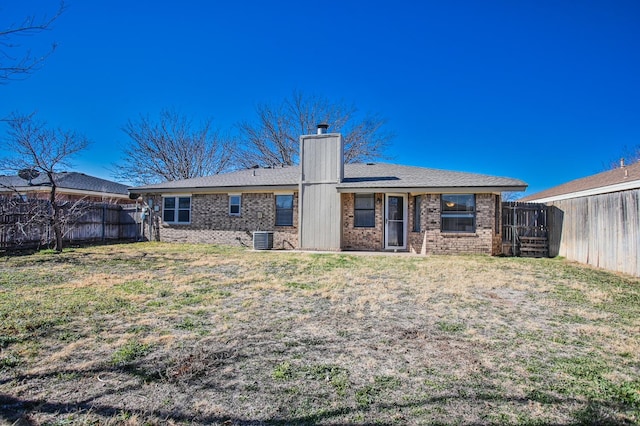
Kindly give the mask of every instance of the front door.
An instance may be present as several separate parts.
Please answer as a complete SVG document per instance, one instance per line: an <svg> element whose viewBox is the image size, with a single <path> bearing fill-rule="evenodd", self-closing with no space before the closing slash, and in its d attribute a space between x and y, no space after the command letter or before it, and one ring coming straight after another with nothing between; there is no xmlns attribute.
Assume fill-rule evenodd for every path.
<svg viewBox="0 0 640 426"><path fill-rule="evenodd" d="M407 203L407 199L406 195L386 195L385 222L385 249L406 249L406 243Z"/></svg>

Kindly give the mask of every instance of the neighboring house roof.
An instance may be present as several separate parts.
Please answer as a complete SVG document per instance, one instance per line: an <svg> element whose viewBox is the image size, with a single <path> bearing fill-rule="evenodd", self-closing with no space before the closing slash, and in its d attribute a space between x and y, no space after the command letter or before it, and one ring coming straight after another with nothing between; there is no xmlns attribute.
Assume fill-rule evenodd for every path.
<svg viewBox="0 0 640 426"><path fill-rule="evenodd" d="M344 180L337 187L339 192L353 192L357 191L370 192L378 190L416 191L420 190L441 191L486 191L490 192L511 191L523 191L528 184L520 180L509 178L462 172L380 163L344 164ZM300 179L300 166L246 169L233 172L192 179L165 182L159 184L130 188L130 192L139 193L164 192L195 192L215 189L227 191L253 189L263 190L276 189L297 189Z"/></svg>
<svg viewBox="0 0 640 426"><path fill-rule="evenodd" d="M607 193L640 188L640 161L636 163L571 181L535 194L529 195L519 201L535 202L547 202L566 199Z"/></svg>
<svg viewBox="0 0 640 426"><path fill-rule="evenodd" d="M99 178L76 172L61 172L54 175L58 190L62 192L90 195L128 197L128 186L123 184ZM27 181L18 176L0 176L0 191L7 188L14 188L19 191L24 192L48 190L50 184L47 176L42 174L31 181L31 184Z"/></svg>

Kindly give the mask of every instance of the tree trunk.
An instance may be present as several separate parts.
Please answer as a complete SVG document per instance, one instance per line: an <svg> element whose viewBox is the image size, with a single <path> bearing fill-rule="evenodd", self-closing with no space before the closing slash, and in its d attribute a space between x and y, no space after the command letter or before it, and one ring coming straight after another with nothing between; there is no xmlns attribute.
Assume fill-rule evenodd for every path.
<svg viewBox="0 0 640 426"><path fill-rule="evenodd" d="M62 252L63 248L63 237L61 221L60 214L60 208L57 203L52 206L53 208L52 224L54 232L55 243L54 250L58 252Z"/></svg>
<svg viewBox="0 0 640 426"><path fill-rule="evenodd" d="M51 227L53 228L54 236L54 250L58 252L62 252L63 248L63 241L62 224L61 211L60 207L57 202L56 197L56 192L57 186L54 178L52 173L48 173L51 186L51 188L49 200L52 211L50 222Z"/></svg>

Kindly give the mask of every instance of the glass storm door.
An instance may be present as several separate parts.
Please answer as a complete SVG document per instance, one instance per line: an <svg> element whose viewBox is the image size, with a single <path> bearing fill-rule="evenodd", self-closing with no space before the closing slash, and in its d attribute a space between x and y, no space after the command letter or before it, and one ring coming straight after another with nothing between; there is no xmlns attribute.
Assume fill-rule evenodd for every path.
<svg viewBox="0 0 640 426"><path fill-rule="evenodd" d="M407 201L406 196L402 195L386 195L385 222L385 249L406 249L406 244Z"/></svg>

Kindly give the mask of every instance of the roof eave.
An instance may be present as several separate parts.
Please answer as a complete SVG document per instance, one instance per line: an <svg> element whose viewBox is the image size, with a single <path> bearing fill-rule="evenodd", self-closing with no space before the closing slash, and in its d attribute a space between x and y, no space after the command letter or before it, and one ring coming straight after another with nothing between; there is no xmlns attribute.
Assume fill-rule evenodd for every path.
<svg viewBox="0 0 640 426"><path fill-rule="evenodd" d="M534 195L523 198L523 201L532 202L544 203L563 200L604 194L623 191L627 190L640 189L640 180L636 180L627 182L584 190L542 197L537 197Z"/></svg>
<svg viewBox="0 0 640 426"><path fill-rule="evenodd" d="M399 193L417 193L442 194L457 193L461 194L482 193L493 193L498 194L504 192L520 192L526 189L528 185L515 185L511 186L462 186L436 187L432 186L428 187L353 187L337 187L339 193L390 193L394 192Z"/></svg>
<svg viewBox="0 0 640 426"><path fill-rule="evenodd" d="M199 194L212 193L245 192L264 192L283 191L298 190L298 184L297 184L283 185L266 185L244 186L218 186L210 187L206 186L172 188L162 187L146 188L142 187L138 188L134 187L128 189L130 193L141 194L154 194L161 193L165 194L176 193L195 193Z"/></svg>
<svg viewBox="0 0 640 426"><path fill-rule="evenodd" d="M420 186L402 187L377 187L355 186L338 186L336 190L340 193L388 193L392 192L403 193L484 193L519 192L524 191L528 185L514 185L512 186L472 186L424 187ZM138 194L173 193L216 193L239 192L269 192L281 190L298 190L299 184L291 184L289 185L268 185L244 186L191 187L169 188L165 187L149 188L129 188L129 192Z"/></svg>

